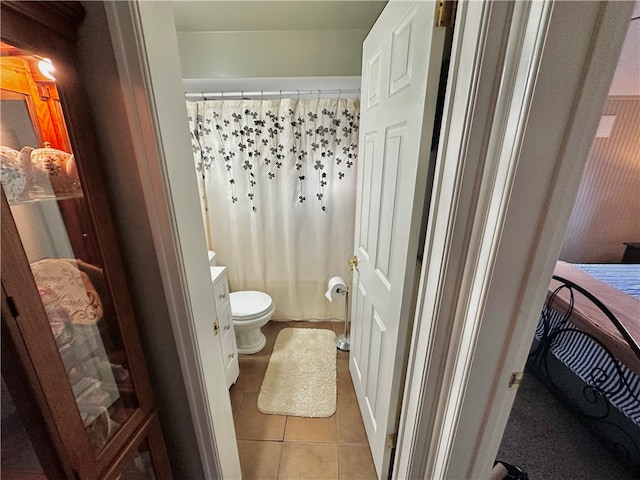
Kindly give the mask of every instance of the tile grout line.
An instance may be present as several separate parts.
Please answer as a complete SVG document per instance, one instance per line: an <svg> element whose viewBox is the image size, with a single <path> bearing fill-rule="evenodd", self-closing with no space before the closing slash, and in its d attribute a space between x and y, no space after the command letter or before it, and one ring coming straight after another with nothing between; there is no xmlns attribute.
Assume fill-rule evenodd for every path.
<svg viewBox="0 0 640 480"><path fill-rule="evenodd" d="M289 443L321 444L329 446L329 445L333 445L335 450L338 479L344 466L340 463L340 447L342 444L340 440L340 420L338 417L338 399L340 395L339 392L338 383L340 380L338 376L338 371L339 353L336 346L336 410L335 414L336 418L336 436L333 442L320 442L306 441L302 442L298 441L290 441ZM278 441L281 445L279 457L276 472L276 478L280 478L281 470L283 464L284 450L286 439L287 430L289 426L288 424L290 416L286 415L285 418L282 439ZM344 442L344 445L361 445L358 443ZM266 360L268 365L272 352L270 352ZM266 371L262 373L261 379L263 382ZM266 440L258 439L257 442L269 442ZM310 328L321 328L314 326ZM278 332L272 332L277 335Z"/></svg>

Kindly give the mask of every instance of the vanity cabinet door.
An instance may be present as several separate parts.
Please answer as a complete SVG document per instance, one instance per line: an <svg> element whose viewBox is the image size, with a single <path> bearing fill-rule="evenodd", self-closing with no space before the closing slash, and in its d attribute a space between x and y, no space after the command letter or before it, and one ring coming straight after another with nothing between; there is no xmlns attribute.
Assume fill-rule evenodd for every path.
<svg viewBox="0 0 640 480"><path fill-rule="evenodd" d="M12 346L24 353L10 362L2 362L3 379L18 369L32 370L31 384L42 419L40 423L48 433L69 479L102 479L133 446L154 416L153 396L142 351L101 167L102 162L81 82L75 71L74 33L83 14L80 4L62 2L2 2L0 74L2 103L0 141L1 177L1 273L3 293L10 311L2 314L3 331L13 331ZM161 435L150 444L156 463L163 468L157 478L171 478ZM48 78L40 68L43 62L51 66L55 75ZM24 476L30 472L13 472Z"/></svg>
<svg viewBox="0 0 640 480"><path fill-rule="evenodd" d="M231 310L228 281L225 267L220 266L210 267L211 272L212 284L216 308L217 320L219 327L216 335L221 343L223 358L224 356L226 378L228 387L235 383L239 374L239 365L235 334Z"/></svg>
<svg viewBox="0 0 640 480"><path fill-rule="evenodd" d="M224 358L226 372L227 388L230 388L237 380L239 373L239 364L237 356L235 337L233 330L221 335L222 351Z"/></svg>

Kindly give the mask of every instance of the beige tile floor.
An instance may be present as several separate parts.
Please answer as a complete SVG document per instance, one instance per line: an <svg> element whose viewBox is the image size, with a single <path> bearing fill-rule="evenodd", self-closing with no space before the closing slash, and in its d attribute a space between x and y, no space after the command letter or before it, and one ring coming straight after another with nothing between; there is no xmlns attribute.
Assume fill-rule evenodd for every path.
<svg viewBox="0 0 640 480"><path fill-rule="evenodd" d="M271 321L262 329L268 343L260 353L239 356L240 374L236 384L232 386L230 391L241 465L244 479L317 479L321 480L342 479L346 480L375 479L376 475L348 368L348 352L337 351L337 412L330 418L306 418L263 414L257 410L257 399L260 388L277 335L283 328L325 328L341 333L344 327L342 323L322 322L277 322Z"/></svg>

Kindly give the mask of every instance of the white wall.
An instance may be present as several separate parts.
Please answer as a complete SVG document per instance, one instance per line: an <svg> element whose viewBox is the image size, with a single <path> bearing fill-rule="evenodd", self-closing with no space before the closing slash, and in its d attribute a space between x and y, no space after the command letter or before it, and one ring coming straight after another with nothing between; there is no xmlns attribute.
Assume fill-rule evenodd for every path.
<svg viewBox="0 0 640 480"><path fill-rule="evenodd" d="M638 53L640 42L640 19L636 19L630 23L620 56L620 59L610 89L609 96L640 96L640 54ZM636 18L640 16L640 1L637 1L631 18Z"/></svg>
<svg viewBox="0 0 640 480"><path fill-rule="evenodd" d="M385 5L387 0L367 1L286 1L182 1L173 3L183 78L297 77L360 76L362 42Z"/></svg>
<svg viewBox="0 0 640 480"><path fill-rule="evenodd" d="M136 164L136 144L126 114L126 108L104 8L103 2L84 2L86 16L82 26L79 43L79 60L87 87L99 143L96 147L101 150L104 161L105 184L111 201L132 300L164 437L173 473L175 478L202 479L203 472L186 391L164 291L149 218L146 211L142 185ZM144 87L137 85L140 92ZM117 2L125 7L124 2Z"/></svg>
<svg viewBox="0 0 640 480"><path fill-rule="evenodd" d="M278 77L349 76L360 75L362 43L369 29L346 29L338 30L213 32L178 32L178 40L183 78L232 77Z"/></svg>
<svg viewBox="0 0 640 480"><path fill-rule="evenodd" d="M175 24L171 5L167 2L106 2L110 24L124 91L131 128L137 135L138 154L129 161L135 163L142 180L147 213L154 222L153 243L158 250L156 261L160 263L160 274L168 303L190 410L181 402L182 416L178 421L192 420L197 438L201 464L205 478L241 478L240 466L235 438L229 393L226 387L224 360L219 342L212 327L216 314L207 255L207 250L197 191L196 171L191 167L193 159L180 71ZM199 478L198 476L180 475L174 473L176 478Z"/></svg>

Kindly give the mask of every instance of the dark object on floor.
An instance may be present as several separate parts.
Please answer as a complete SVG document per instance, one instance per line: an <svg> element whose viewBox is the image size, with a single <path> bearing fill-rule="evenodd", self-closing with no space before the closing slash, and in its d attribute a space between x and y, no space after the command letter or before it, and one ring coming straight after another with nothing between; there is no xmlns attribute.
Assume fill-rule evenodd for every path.
<svg viewBox="0 0 640 480"><path fill-rule="evenodd" d="M493 468L492 473L491 480L528 480L528 476L526 472L522 471L519 467L512 465L503 461L496 461Z"/></svg>

